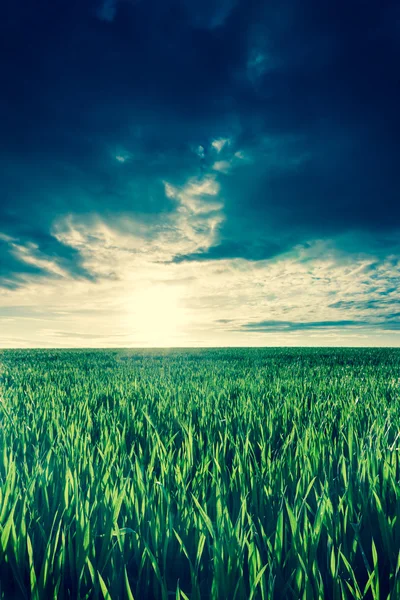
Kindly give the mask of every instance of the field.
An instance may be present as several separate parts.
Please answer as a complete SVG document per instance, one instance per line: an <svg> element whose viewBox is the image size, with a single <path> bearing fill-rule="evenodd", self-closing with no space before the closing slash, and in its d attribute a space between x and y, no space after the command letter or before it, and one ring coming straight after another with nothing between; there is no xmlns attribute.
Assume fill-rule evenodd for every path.
<svg viewBox="0 0 400 600"><path fill-rule="evenodd" d="M0 597L7 599L187 599L318 599L365 598L399 600L400 591L400 349L286 349L112 351L0 351Z"/></svg>

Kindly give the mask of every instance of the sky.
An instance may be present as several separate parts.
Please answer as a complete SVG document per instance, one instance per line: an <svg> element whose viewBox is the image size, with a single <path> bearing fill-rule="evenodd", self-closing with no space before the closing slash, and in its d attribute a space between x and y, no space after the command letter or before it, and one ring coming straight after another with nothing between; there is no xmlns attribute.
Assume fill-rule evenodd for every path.
<svg viewBox="0 0 400 600"><path fill-rule="evenodd" d="M400 346L400 4L395 0L36 0L4 0L0 23L2 90L0 97L0 347L301 346Z"/></svg>

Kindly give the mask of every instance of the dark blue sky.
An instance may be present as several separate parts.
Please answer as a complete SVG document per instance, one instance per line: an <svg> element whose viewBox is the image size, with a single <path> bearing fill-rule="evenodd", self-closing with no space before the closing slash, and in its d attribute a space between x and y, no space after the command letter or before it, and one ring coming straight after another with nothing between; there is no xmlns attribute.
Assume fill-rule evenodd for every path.
<svg viewBox="0 0 400 600"><path fill-rule="evenodd" d="M281 0L273 2L249 0L37 0L4 0L0 25L2 90L0 98L1 115L0 285L8 291L47 277L94 281L100 277L77 245L56 234L58 224L72 215L76 223L104 222L123 232L127 218L143 225L147 244L181 211L179 193L166 193L166 183L182 191L189 181L214 181L222 207L209 210L222 216L211 242L166 253L166 265L245 259L250 262L278 259L299 248L308 248L327 239L336 252L383 261L399 255L400 203L400 4L393 0Z"/></svg>

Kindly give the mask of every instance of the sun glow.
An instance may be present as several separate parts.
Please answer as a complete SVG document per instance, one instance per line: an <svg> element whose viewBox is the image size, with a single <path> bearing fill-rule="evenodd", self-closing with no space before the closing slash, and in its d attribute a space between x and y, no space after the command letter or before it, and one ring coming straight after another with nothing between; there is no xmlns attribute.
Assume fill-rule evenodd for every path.
<svg viewBox="0 0 400 600"><path fill-rule="evenodd" d="M184 336L188 320L182 297L182 290L172 286L156 284L136 292L130 299L127 308L127 325L132 331L132 340L140 345L157 346L172 346Z"/></svg>

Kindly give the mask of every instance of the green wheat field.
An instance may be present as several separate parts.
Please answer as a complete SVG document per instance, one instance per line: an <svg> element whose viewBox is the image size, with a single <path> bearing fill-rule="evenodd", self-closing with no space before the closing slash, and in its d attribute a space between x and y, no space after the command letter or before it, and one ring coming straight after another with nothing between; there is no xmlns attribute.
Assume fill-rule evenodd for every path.
<svg viewBox="0 0 400 600"><path fill-rule="evenodd" d="M6 599L192 599L381 599L400 600L400 350L392 349L273 349L56 351L18 350L0 351L0 597Z"/></svg>

